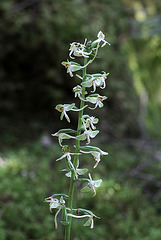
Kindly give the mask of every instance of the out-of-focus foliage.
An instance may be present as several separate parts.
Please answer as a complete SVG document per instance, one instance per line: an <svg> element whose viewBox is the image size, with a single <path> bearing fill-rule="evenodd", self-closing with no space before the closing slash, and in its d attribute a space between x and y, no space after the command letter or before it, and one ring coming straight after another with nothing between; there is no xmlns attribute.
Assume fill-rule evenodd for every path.
<svg viewBox="0 0 161 240"><path fill-rule="evenodd" d="M150 1L133 1L132 5L134 12L134 18L131 22L132 30L131 34L131 38L126 44L126 49L128 53L129 59L129 66L132 71L134 80L135 87L140 97L142 114L142 117L145 118L145 124L151 136L160 137L160 131L158 132L161 122L160 123L161 115L161 83L160 78L161 74L161 70L160 66L161 62L161 45L160 41L161 33L161 28L160 24L161 18L160 11L161 13L161 8L160 1L157 0L152 2Z"/></svg>
<svg viewBox="0 0 161 240"><path fill-rule="evenodd" d="M68 77L65 71L61 65L62 60L65 60L68 56L68 49L71 41L83 41L86 36L90 39L95 40L99 30L102 30L106 35L107 40L112 43L112 46L102 50L101 59L97 59L92 70L103 71L109 71L111 76L107 83L107 94L109 98L107 110L108 110L107 132L113 135L120 135L129 134L138 135L138 130L137 123L134 119L137 113L138 103L137 97L132 80L132 76L128 67L128 60L125 52L123 46L128 37L130 30L130 23L128 20L133 13L120 1L116 3L110 0L108 1L77 1L73 0L65 1L61 0L57 1L46 0L38 1L17 1L5 0L0 3L2 19L0 25L0 30L3 34L1 35L0 58L2 62L0 73L1 88L0 89L1 96L0 103L1 113L12 115L27 115L28 119L31 114L38 116L46 114L50 116L52 107L57 102L71 99L71 90L78 80L74 78L72 82Z"/></svg>

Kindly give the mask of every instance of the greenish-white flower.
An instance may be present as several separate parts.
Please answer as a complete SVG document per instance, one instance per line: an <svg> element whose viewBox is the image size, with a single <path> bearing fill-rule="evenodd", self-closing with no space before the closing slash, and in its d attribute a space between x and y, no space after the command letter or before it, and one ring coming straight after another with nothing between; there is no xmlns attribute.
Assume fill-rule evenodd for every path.
<svg viewBox="0 0 161 240"><path fill-rule="evenodd" d="M67 215L71 217L79 219L84 218L88 218L88 219L83 226L90 226L90 229L93 229L94 225L94 219L97 218L99 219L99 217L98 217L90 211L88 210L82 209L78 209L76 210L77 214L79 212L81 212L81 214L83 213L84 215L77 215L69 213Z"/></svg>
<svg viewBox="0 0 161 240"><path fill-rule="evenodd" d="M46 198L44 202L49 202L49 208L51 213L52 211L52 209L58 209L58 210L55 215L54 222L55 220L55 228L57 229L58 226L57 221L57 217L62 208L62 207L65 203L65 201L62 196L59 201L57 198L50 197Z"/></svg>
<svg viewBox="0 0 161 240"><path fill-rule="evenodd" d="M97 36L97 40L94 41L93 44L95 47L95 44L100 44L102 41L103 43L101 47L104 47L106 44L111 45L110 43L105 40L105 36L102 31L99 31L98 35Z"/></svg>
<svg viewBox="0 0 161 240"><path fill-rule="evenodd" d="M77 85L77 86L73 88L73 92L75 93L75 97L79 96L78 97L80 98L82 94L82 87L79 85Z"/></svg>
<svg viewBox="0 0 161 240"><path fill-rule="evenodd" d="M57 198L49 197L47 198L46 198L44 202L49 202L49 206L50 212L52 212L52 208L56 208L60 207L60 204L58 199Z"/></svg>
<svg viewBox="0 0 161 240"><path fill-rule="evenodd" d="M72 161L71 160L71 155L79 155L82 153L71 153L70 151L70 147L69 149L68 145L64 145L62 149L63 153L64 153L61 157L56 160L57 161L61 160L65 158L67 158L68 162Z"/></svg>
<svg viewBox="0 0 161 240"><path fill-rule="evenodd" d="M81 150L82 149L86 149L86 148L87 146L84 147L83 146L80 150L81 153L90 154L93 156L96 162L94 166L94 168L96 168L98 164L101 160L101 156L106 155L108 155L108 153L104 151L103 151L100 149L96 147L93 147L93 150L88 151ZM88 147L87 149L88 150Z"/></svg>
<svg viewBox="0 0 161 240"><path fill-rule="evenodd" d="M59 145L62 146L62 141L65 139L75 139L75 137L68 134L69 133L73 133L77 132L71 129L63 129L61 130L60 130L54 134L51 135L54 136L58 137Z"/></svg>
<svg viewBox="0 0 161 240"><path fill-rule="evenodd" d="M99 132L98 130L93 131L91 130L85 130L83 134L76 136L76 139L80 140L84 141L83 140L87 139L87 144L91 143L90 142L90 138L94 138Z"/></svg>
<svg viewBox="0 0 161 240"><path fill-rule="evenodd" d="M82 192L88 192L92 190L94 193L93 198L96 194L96 192L95 188L99 187L102 181L102 179L96 180L92 180L90 173L89 174L89 180L88 185L81 189Z"/></svg>
<svg viewBox="0 0 161 240"><path fill-rule="evenodd" d="M66 146L63 146L63 153L64 153L61 157L56 160L57 161L61 160L65 158L67 159L67 163L69 164L71 171L72 169L75 173L75 177L78 178L77 172L78 173L73 164L71 160L71 155L79 155L82 153L70 153L70 147L69 149L68 145L64 145Z"/></svg>
<svg viewBox="0 0 161 240"><path fill-rule="evenodd" d="M87 168L82 169L76 168L75 172L76 172L77 175L81 175L80 176L85 174L88 170ZM63 169L62 171L67 171L67 173L65 174L67 177L71 177L71 170L67 169Z"/></svg>
<svg viewBox="0 0 161 240"><path fill-rule="evenodd" d="M70 53L69 54L70 58L74 59L75 58L71 56L73 55L79 57L83 57L81 56L88 58L90 57L88 56L92 53L91 52L89 53L85 51L86 39L84 43L85 44L79 44L81 43L74 42L70 44L70 50L69 48Z"/></svg>
<svg viewBox="0 0 161 240"><path fill-rule="evenodd" d="M63 63L61 64L67 68L67 73L69 73L72 78L73 76L73 72L78 71L86 67L91 61L89 61L86 65L82 66L78 63L67 60L67 62L61 62Z"/></svg>
<svg viewBox="0 0 161 240"><path fill-rule="evenodd" d="M96 124L97 124L99 120L98 119L98 118L91 116L91 117L88 115L83 115L81 121L82 119L82 124L85 130L86 128L86 131L89 127L90 130L93 130L97 128L93 125Z"/></svg>
<svg viewBox="0 0 161 240"><path fill-rule="evenodd" d="M86 101L91 102L89 103L95 104L95 107L94 108L90 108L90 109L94 109L98 107L101 108L103 107L103 101L107 99L107 97L105 96L101 96L98 94L93 94L89 95L87 98L86 96Z"/></svg>
<svg viewBox="0 0 161 240"><path fill-rule="evenodd" d="M94 92L96 91L96 87L101 87L99 88L103 89L107 86L106 85L105 81L107 77L110 74L108 73L103 72L103 74L98 74L86 75L86 80L80 84L85 87L92 87L93 85L93 91L90 92Z"/></svg>
<svg viewBox="0 0 161 240"><path fill-rule="evenodd" d="M61 112L60 120L62 120L65 115L66 120L69 122L70 122L70 119L68 115L67 114L68 111L80 111L86 107L85 105L83 108L79 109L75 106L75 103L71 103L73 104L58 104L55 109L59 111L60 112Z"/></svg>
<svg viewBox="0 0 161 240"><path fill-rule="evenodd" d="M72 78L73 76L73 72L77 71L83 68L82 67L79 63L78 65L78 63L67 60L67 62L62 62L62 65L66 67L67 69L67 73L69 73Z"/></svg>

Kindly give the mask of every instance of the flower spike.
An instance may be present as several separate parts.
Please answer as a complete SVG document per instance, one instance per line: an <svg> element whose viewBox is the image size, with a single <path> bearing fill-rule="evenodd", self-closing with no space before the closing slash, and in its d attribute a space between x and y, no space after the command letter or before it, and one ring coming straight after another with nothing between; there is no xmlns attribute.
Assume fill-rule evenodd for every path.
<svg viewBox="0 0 161 240"><path fill-rule="evenodd" d="M95 129L99 119L93 116L89 116L86 112L84 115L84 109L89 106L84 104L87 102L94 105L88 109L103 108L103 101L107 99L107 96L102 96L96 93L97 88L104 89L106 86L106 80L109 73L103 72L102 73L88 74L87 66L93 62L96 58L100 47L104 47L106 44L110 45L110 43L105 40L105 36L103 32L99 30L96 40L92 41L85 39L84 43L74 42L70 44L69 52L69 56L71 60L63 61L62 64L66 69L71 78L75 75L78 78L79 84L72 88L77 101L78 99L80 108L77 108L75 103L67 104L59 104L54 108L60 112L60 120L66 119L69 124L70 122L70 111L74 111L79 112L78 117L78 123L75 131L69 128L60 130L52 135L58 137L59 144L62 148L62 155L55 160L58 161L63 160L65 167L62 171L65 172L65 176L69 178L70 182L69 191L69 196L65 194L55 194L45 199L45 202L49 203L49 209L51 213L56 209L54 220L56 230L58 227L57 218L60 213L61 215L61 224L65 226L65 238L70 238L71 218L87 218L83 226L89 226L92 230L94 226L94 219L98 217L89 210L79 208L75 209L72 207L74 188L78 182L84 184L85 184L81 190L81 192L92 192L93 198L96 194L96 188L100 186L103 179L93 180L89 172L88 177L81 176L85 174L87 175L88 169L84 167L80 169L80 156L83 154L91 154L95 161L94 168L96 168L103 155L108 155L108 153L103 151L99 148L94 146L90 146L91 139L95 138L99 131ZM73 138L75 142L73 146L75 149L74 153L67 144L65 146L63 140L68 140ZM72 60L78 57L84 57L84 64L80 64ZM82 146L81 141L83 141L86 140L85 146ZM87 89L92 93L88 94ZM65 201L67 201L67 207Z"/></svg>

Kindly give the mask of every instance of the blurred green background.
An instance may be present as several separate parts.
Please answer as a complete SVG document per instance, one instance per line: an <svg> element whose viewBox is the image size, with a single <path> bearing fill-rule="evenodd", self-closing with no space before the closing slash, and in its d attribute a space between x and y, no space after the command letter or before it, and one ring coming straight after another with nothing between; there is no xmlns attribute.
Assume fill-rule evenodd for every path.
<svg viewBox="0 0 161 240"><path fill-rule="evenodd" d="M49 212L48 204L43 203L44 198L49 196L53 193L60 192L68 193L69 182L67 178L63 177L61 170L64 166L63 162L57 164L54 160L62 154L56 139L51 138L51 134L62 128L68 127L75 128L77 123L77 116L71 114L71 126L65 120L59 121L60 114L54 109L56 104L63 103L71 103L75 100L71 89L79 83L78 79L69 77L61 63L68 58L68 51L70 43L74 41L83 42L86 37L90 40L95 40L99 31L103 31L111 45L100 49L99 57L89 68L89 73L110 72L107 82L107 88L98 92L108 96L104 109L95 110L95 115L100 118L99 126L100 134L93 143L108 153L94 171L92 167L94 163L92 158L82 158L81 166L88 167L94 179L102 178L103 182L95 198L91 198L91 194L85 195L79 191L80 185L76 186L74 207L88 208L102 218L95 221L95 229L91 230L82 226L84 221L73 220L72 240L87 240L91 239L108 240L159 240L161 235L161 177L160 173L161 167L161 47L161 7L160 0L98 0L0 0L0 7L0 116L0 240L63 240L63 230L61 226L55 232L54 223L54 215Z"/></svg>

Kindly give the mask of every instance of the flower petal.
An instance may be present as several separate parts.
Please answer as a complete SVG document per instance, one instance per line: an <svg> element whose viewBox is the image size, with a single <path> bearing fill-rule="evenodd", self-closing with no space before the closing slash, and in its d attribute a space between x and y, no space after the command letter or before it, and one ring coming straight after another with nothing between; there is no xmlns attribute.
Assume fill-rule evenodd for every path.
<svg viewBox="0 0 161 240"><path fill-rule="evenodd" d="M89 219L87 221L83 226L92 226L89 228L93 228L93 217L89 217Z"/></svg>
<svg viewBox="0 0 161 240"><path fill-rule="evenodd" d="M88 170L89 169L85 168L83 169L78 169L75 171L79 174L77 175L82 175L86 173Z"/></svg>
<svg viewBox="0 0 161 240"><path fill-rule="evenodd" d="M102 179L101 179L94 181L95 183L95 187L99 187L102 182Z"/></svg>
<svg viewBox="0 0 161 240"><path fill-rule="evenodd" d="M52 202L50 205L51 210L52 208L56 208L60 206L60 204L56 202Z"/></svg>
<svg viewBox="0 0 161 240"><path fill-rule="evenodd" d="M93 131L92 131L90 135L91 138L93 138L100 132L97 130Z"/></svg>

